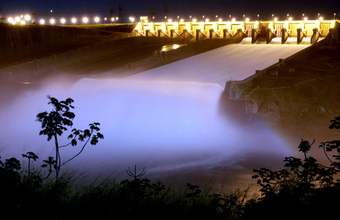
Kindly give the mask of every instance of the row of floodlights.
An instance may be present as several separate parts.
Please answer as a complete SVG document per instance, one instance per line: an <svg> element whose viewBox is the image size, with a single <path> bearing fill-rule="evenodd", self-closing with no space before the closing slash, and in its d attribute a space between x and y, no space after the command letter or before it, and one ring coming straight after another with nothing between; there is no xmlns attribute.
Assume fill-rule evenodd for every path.
<svg viewBox="0 0 340 220"><path fill-rule="evenodd" d="M195 18L193 18L192 21L193 23L197 23L199 21ZM292 22L294 18L290 17L289 16L288 21ZM173 23L173 20L172 19L168 19L167 22L169 23ZM206 23L210 22L210 19L206 18L205 21ZM245 18L245 22L249 22L250 20L249 18ZM184 19L180 19L179 23L184 23ZM318 17L320 18L316 20L323 21L323 17ZM305 22L309 20L308 19L307 17L304 17L304 20ZM231 19L232 22L236 22L236 19L234 18ZM224 21L220 18L219 20L218 18L218 22L222 22ZM276 22L279 20L276 18L274 18L274 21ZM148 22L148 20L143 20L146 22Z"/></svg>
<svg viewBox="0 0 340 220"><path fill-rule="evenodd" d="M58 23L59 22L61 24L66 24L67 22L73 23L71 24L76 24L79 22L77 18L75 16L68 21L67 20L66 18L61 18L58 20L54 18L48 19L50 20L41 19L39 20L39 24L43 25L45 24L49 24L53 25ZM7 19L8 23L10 23L14 25L16 24L20 24L24 25L30 23L31 21L31 16L29 15L20 15L22 16L10 17ZM119 17L111 17L109 20L106 16L103 20L106 22L108 21L112 22L120 20L119 19ZM90 18L88 17L82 17L80 23L86 24L91 22ZM97 16L93 18L93 22L95 23L99 23L101 22L101 18ZM130 22L134 22L135 21L134 17L131 17L129 18Z"/></svg>

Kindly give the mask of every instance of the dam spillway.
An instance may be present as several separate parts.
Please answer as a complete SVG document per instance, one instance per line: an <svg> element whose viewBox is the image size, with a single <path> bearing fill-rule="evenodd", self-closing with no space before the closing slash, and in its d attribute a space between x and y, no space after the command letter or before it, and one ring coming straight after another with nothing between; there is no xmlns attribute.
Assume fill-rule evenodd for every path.
<svg viewBox="0 0 340 220"><path fill-rule="evenodd" d="M307 47L306 45L242 45L238 44L223 47L128 77L121 79L104 78L90 79L83 78L75 82L71 72L68 73L71 78L50 78L31 85L21 85L20 89L7 86L2 87L1 91L7 93L7 98L0 104L0 121L7 126L2 128L0 134L1 158L18 157L23 153L31 150L44 159L53 154L52 144L38 134L41 125L34 120L37 114L48 109L46 96L48 95L63 99L70 97L74 99L76 118L74 123L77 128L83 128L93 121L102 123L102 132L106 139L94 147L89 146L80 157L65 170L75 170L88 176L110 175L116 178L124 178L126 168L135 164L146 167L149 175L175 181L185 178L205 178L209 176L224 181L224 175L228 173L235 177L247 173L266 156L267 162L276 157L281 159L292 152L278 134L263 125L258 125L256 129L235 123L229 118L222 117L218 112L218 105L225 81L231 79L242 79L254 74L255 70L264 68ZM75 150L71 149L62 153L66 160ZM223 168L221 172L212 172L216 167Z"/></svg>
<svg viewBox="0 0 340 220"><path fill-rule="evenodd" d="M180 81L217 84L224 88L226 81L233 80L242 80L254 74L256 70L260 70L276 63L281 59L286 58L308 47L310 45L268 45L232 44L194 56L138 74L129 78L136 79L161 80L170 81Z"/></svg>

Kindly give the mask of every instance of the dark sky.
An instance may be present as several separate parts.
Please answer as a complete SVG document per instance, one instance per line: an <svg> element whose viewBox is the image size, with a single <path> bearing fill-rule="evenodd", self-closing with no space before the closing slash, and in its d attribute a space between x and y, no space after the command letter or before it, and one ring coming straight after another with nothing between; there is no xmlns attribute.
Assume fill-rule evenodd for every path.
<svg viewBox="0 0 340 220"><path fill-rule="evenodd" d="M174 18L178 16L187 17L190 15L197 17L204 15L207 17L214 17L218 15L225 18L230 14L241 19L243 14L251 18L255 18L258 13L262 19L270 18L273 13L280 18L285 18L289 12L293 17L300 19L303 13L312 19L316 18L318 13L328 19L332 19L334 13L337 13L337 17L340 18L340 0L282 0L278 1L268 0L166 0L162 1L158 0L122 0L118 1L110 0L56 0L52 1L36 0L11 0L13 1L0 0L0 6L3 16L9 16L15 13L30 13L34 12L40 15L48 15L55 14L53 16L73 14L71 16L90 14L108 15L109 4L115 7L115 14L118 14L118 5L121 4L124 10L123 13L124 17L146 15L150 15L152 8L156 14L156 19L164 16L163 8L165 4L169 11L168 16ZM53 9L52 14L50 11Z"/></svg>

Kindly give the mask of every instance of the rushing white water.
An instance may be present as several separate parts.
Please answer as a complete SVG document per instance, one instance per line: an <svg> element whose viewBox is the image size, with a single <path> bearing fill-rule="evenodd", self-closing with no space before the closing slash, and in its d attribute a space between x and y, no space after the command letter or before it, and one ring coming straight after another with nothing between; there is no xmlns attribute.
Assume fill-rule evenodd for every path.
<svg viewBox="0 0 340 220"><path fill-rule="evenodd" d="M75 114L74 127L84 129L88 124L96 121L101 123L101 132L105 135L105 139L100 141L97 146L88 146L82 154L62 169L83 172L89 176L111 175L116 178L124 178L125 169L135 164L146 167L148 175L166 178L171 175L172 180L183 177L187 170L195 170L197 176L206 176L218 167L224 171L228 170L241 172L247 172L259 165L259 158L265 157L268 163L271 156L289 156L291 151L276 133L263 125L248 126L232 120L234 116L226 117L219 114L219 103L225 81L231 78L241 79L253 74L256 69L261 69L276 62L280 58L284 58L303 48L302 46L262 45L230 45L123 79L83 79L71 84L68 78L43 81L36 89L27 89L17 93L11 102L1 103L0 110L0 154L3 159L12 156L20 157L22 153L33 151L43 159L54 155L53 142L47 142L45 136L39 136L40 124L35 121L37 113L49 110L47 95L54 96L60 100L70 97L75 100ZM70 149L61 149L64 161L77 151L71 146ZM187 176L187 182L195 177Z"/></svg>

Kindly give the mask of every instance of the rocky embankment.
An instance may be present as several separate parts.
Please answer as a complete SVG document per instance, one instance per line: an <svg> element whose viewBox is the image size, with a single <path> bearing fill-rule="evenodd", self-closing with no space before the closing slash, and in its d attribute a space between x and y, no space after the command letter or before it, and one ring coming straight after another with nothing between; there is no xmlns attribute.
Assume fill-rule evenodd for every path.
<svg viewBox="0 0 340 220"><path fill-rule="evenodd" d="M243 99L256 105L252 115L270 125L291 131L295 130L309 132L318 127L329 127L329 121L340 114L340 43L335 41L327 39L287 59L283 60L276 65L268 68L244 84L238 84L238 88L243 89L242 95Z"/></svg>

